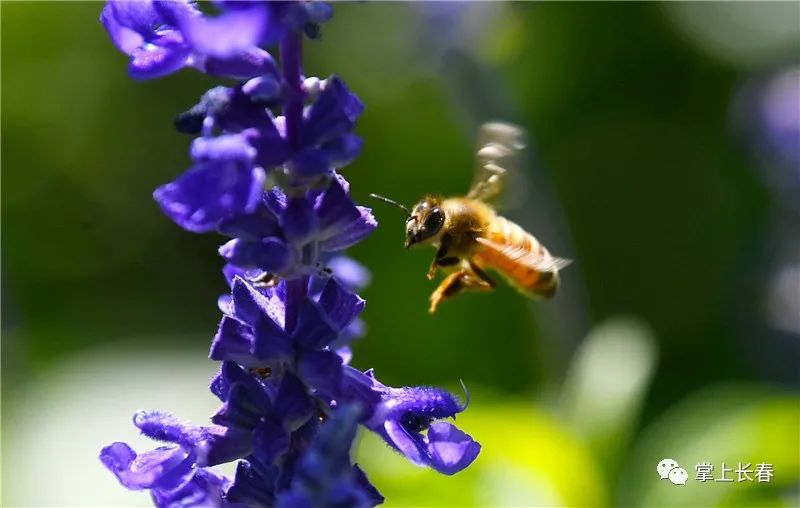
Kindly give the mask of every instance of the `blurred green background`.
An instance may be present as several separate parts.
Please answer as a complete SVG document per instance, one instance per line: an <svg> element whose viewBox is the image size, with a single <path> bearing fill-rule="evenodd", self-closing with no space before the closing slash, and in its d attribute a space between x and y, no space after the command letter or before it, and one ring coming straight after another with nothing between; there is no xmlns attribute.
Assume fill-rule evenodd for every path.
<svg viewBox="0 0 800 508"><path fill-rule="evenodd" d="M410 204L424 193L463 194L471 179L473 140L479 122L496 119L516 121L528 128L532 143L526 166L530 197L513 216L557 254L577 261L563 273L563 291L553 302L533 304L505 286L491 295L467 295L445 303L433 318L427 314L427 297L435 286L424 276L433 251L403 251L403 223L396 210L375 205L381 228L349 253L372 270L372 283L364 292L368 335L355 346L355 366L375 369L384 384L437 384L456 390L462 378L472 391L472 405L458 422L485 446L475 466L452 479L410 466L369 435L359 445L359 459L392 506L604 506L797 505L800 467L798 380L800 263L796 212L769 180L769 159L755 155L736 106L749 98L742 87L798 64L800 3L757 3L612 3L339 4L320 41L306 44L307 75L339 74L367 105L356 131L366 140L363 155L344 171L359 201L373 191ZM2 2L2 425L4 506L147 505L145 494L124 492L95 458L101 446L112 440L137 440L129 418L138 407L158 407L201 422L215 406L204 385L216 368L205 356L219 318L215 298L226 290L216 249L222 238L185 233L164 217L150 196L153 189L188 168L188 139L171 128L174 115L189 108L215 81L191 70L147 83L127 78L125 56L116 51L97 20L102 3ZM772 462L776 474L770 483L696 483L696 463ZM663 458L675 458L690 474L688 485L678 487L659 479L654 466ZM789 305L775 305L776 297L774 287L789 288Z"/></svg>

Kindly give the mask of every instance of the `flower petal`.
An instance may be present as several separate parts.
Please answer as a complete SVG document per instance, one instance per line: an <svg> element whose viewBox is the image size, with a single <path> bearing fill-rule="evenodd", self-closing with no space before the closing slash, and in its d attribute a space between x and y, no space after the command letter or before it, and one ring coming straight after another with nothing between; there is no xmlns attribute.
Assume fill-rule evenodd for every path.
<svg viewBox="0 0 800 508"><path fill-rule="evenodd" d="M141 430L143 434L153 439L160 441L165 441L180 444L190 449L203 439L202 432L196 427L179 420L171 414L158 411L148 411L140 410L134 414L133 421L135 426Z"/></svg>
<svg viewBox="0 0 800 508"><path fill-rule="evenodd" d="M368 506L377 506L383 503L385 500L384 496L372 485L364 471L357 465L353 465L353 473L356 484L358 484L364 493L368 503Z"/></svg>
<svg viewBox="0 0 800 508"><path fill-rule="evenodd" d="M358 296L358 295L339 284L335 277L331 277L328 281L319 298L319 304L325 312L329 321L337 332L341 331L349 325L363 310L365 306L365 300Z"/></svg>
<svg viewBox="0 0 800 508"><path fill-rule="evenodd" d="M196 471L191 480L175 490L166 490L156 489L151 492L156 506L163 507L202 507L215 508L224 506L223 494L231 480L207 468L201 468Z"/></svg>
<svg viewBox="0 0 800 508"><path fill-rule="evenodd" d="M280 317L284 311L280 308L274 308L271 300L268 295L265 295L256 290L252 285L243 279L237 277L233 280L232 293L234 312L234 316L242 322L252 326L257 322L265 317L267 317L276 322L276 327L282 329L283 325L280 321Z"/></svg>
<svg viewBox="0 0 800 508"><path fill-rule="evenodd" d="M390 445L394 447L410 461L416 465L421 466L427 465L424 453L423 445L420 441L419 436L413 435L407 431L398 421L392 420L388 420L384 422L384 428L385 434L380 432Z"/></svg>
<svg viewBox="0 0 800 508"><path fill-rule="evenodd" d="M361 214L338 180L334 179L326 191L321 195L315 207L317 213L319 217L320 238L329 238L334 237L342 232L352 223L361 219Z"/></svg>
<svg viewBox="0 0 800 508"><path fill-rule="evenodd" d="M330 172L332 168L328 154L323 150L314 146L310 146L302 149L293 155L288 165L294 173L304 177L312 177Z"/></svg>
<svg viewBox="0 0 800 508"><path fill-rule="evenodd" d="M255 330L255 340L253 348L253 353L256 358L263 362L271 362L290 359L294 352L291 338L281 330L277 330L265 320L256 325Z"/></svg>
<svg viewBox="0 0 800 508"><path fill-rule="evenodd" d="M232 291L234 317L253 327L254 337L252 352L257 359L264 361L271 361L290 357L293 352L290 336L283 330L285 315L285 309L279 292L275 289L263 292L256 290L253 286L237 276L234 280Z"/></svg>
<svg viewBox="0 0 800 508"><path fill-rule="evenodd" d="M183 174L175 181L159 187L154 193L154 197L165 213L180 226L192 232L205 232L213 230L219 221L235 213L252 212L258 203L264 185L265 177L264 171L239 161L224 161L199 163Z"/></svg>
<svg viewBox="0 0 800 508"><path fill-rule="evenodd" d="M337 255L328 260L326 264L332 271L337 280L347 287L353 290L361 289L369 285L371 277L370 271L363 265L354 259L344 255Z"/></svg>
<svg viewBox="0 0 800 508"><path fill-rule="evenodd" d="M273 100L279 97L281 93L281 86L278 76L260 75L246 82L242 87L243 92L254 99L269 101Z"/></svg>
<svg viewBox="0 0 800 508"><path fill-rule="evenodd" d="M228 390L226 402L212 415L211 421L219 425L230 427L237 427L245 429L253 429L261 422L265 415L272 415L271 403L262 390L257 391L242 383L236 383ZM254 393L258 398L254 400L249 400Z"/></svg>
<svg viewBox="0 0 800 508"><path fill-rule="evenodd" d="M243 406L253 413L253 419L257 420L260 415L272 414L272 403L268 395L268 388L234 362L226 361L212 380L210 388L213 393L224 402L232 400L231 390L238 384L243 386L244 390L241 394ZM223 421L217 422L212 417L212 422L222 425L228 425ZM222 413L224 408L220 408L216 413ZM234 405L238 404L237 400Z"/></svg>
<svg viewBox="0 0 800 508"><path fill-rule="evenodd" d="M232 312L232 300L229 294L225 294L219 296L217 300L217 306L220 311L225 315L230 315ZM232 282L233 275L232 277L228 278L226 269L234 265L226 264L223 271L229 284Z"/></svg>
<svg viewBox="0 0 800 508"><path fill-rule="evenodd" d="M213 120L213 126L226 132L235 133L254 128L258 133L256 139L251 139L251 144L259 150L259 166L268 167L260 158L265 157L269 160L285 160L289 153L288 143L282 138L276 124L277 122L262 103L255 101L238 86L232 88L219 86L206 91L196 105L177 117L175 123L179 131L190 134L198 134L207 119ZM269 148L271 153L263 153L262 148Z"/></svg>
<svg viewBox="0 0 800 508"><path fill-rule="evenodd" d="M181 69L187 64L192 51L184 44L179 33L175 31L166 31L161 33L159 37L132 50L130 54L132 58L129 67L129 75L135 79L151 79L165 76Z"/></svg>
<svg viewBox="0 0 800 508"><path fill-rule="evenodd" d="M135 49L143 44L145 39L142 33L149 34L157 21L157 15L149 2L107 2L102 11L100 20L115 45L126 54L131 54Z"/></svg>
<svg viewBox="0 0 800 508"><path fill-rule="evenodd" d="M271 236L259 240L253 241L238 238L231 240L219 248L220 255L229 262L244 268L257 268L269 273L280 273L291 267L294 262L294 256L288 245L278 237Z"/></svg>
<svg viewBox="0 0 800 508"><path fill-rule="evenodd" d="M293 432L299 428L311 418L315 411L315 405L308 393L304 384L296 377L292 373L286 372L278 390L278 394L275 401L275 413L280 416L282 422L285 429L290 432Z"/></svg>
<svg viewBox="0 0 800 508"><path fill-rule="evenodd" d="M276 506L282 508L334 506L356 508L376 505L369 502L376 497L383 499L369 483L362 471L353 467L350 462L350 450L356 433L360 410L352 406L341 406L319 428L303 456L299 458L289 488L280 493Z"/></svg>
<svg viewBox="0 0 800 508"><path fill-rule="evenodd" d="M333 11L330 5L324 2L308 2L303 5L307 13L310 22L317 23L321 23L330 20L333 14Z"/></svg>
<svg viewBox="0 0 800 508"><path fill-rule="evenodd" d="M363 145L363 140L359 137L353 134L346 134L322 145L321 148L327 155L329 165L337 169L345 166L354 160L361 152Z"/></svg>
<svg viewBox="0 0 800 508"><path fill-rule="evenodd" d="M266 237L277 236L280 231L277 218L263 203L259 203L256 208L252 213L240 214L236 214L221 220L217 226L217 231L222 234L234 238L240 237L244 239L253 241Z"/></svg>
<svg viewBox="0 0 800 508"><path fill-rule="evenodd" d="M375 413L380 407L382 399L380 390L376 389L376 385L383 386L375 380L370 369L365 373L350 366L343 366L343 373L341 394L341 399L349 403L358 404L362 410L362 415L365 425L370 422ZM375 430L372 426L368 428ZM376 418L375 422L380 421ZM379 424L382 425L382 419Z"/></svg>
<svg viewBox="0 0 800 508"><path fill-rule="evenodd" d="M203 64L204 71L209 75L241 80L249 80L261 78L261 82L266 83L269 79L276 83L277 77L277 72L274 61L269 53L260 48L254 47L235 55L226 57L207 57ZM256 96L246 91L248 96L262 98L261 96Z"/></svg>
<svg viewBox="0 0 800 508"><path fill-rule="evenodd" d="M246 367L253 367L258 365L258 362L253 358L252 351L254 340L252 328L229 316L223 316L212 343L211 349L209 355L210 359L220 361L234 361Z"/></svg>
<svg viewBox="0 0 800 508"><path fill-rule="evenodd" d="M312 388L317 396L322 396L329 399L335 398L335 394L339 393L339 389L341 382L343 360L337 353L330 351L314 351L302 355L298 363L298 372L305 383Z"/></svg>
<svg viewBox="0 0 800 508"><path fill-rule="evenodd" d="M354 319L345 329L340 332L340 337L336 344L348 344L357 339L366 335L366 326L363 320L359 319Z"/></svg>
<svg viewBox="0 0 800 508"><path fill-rule="evenodd" d="M203 426L197 426L182 421L167 413L156 411L138 411L134 417L134 424L146 435L156 440L172 442L192 451L196 464L200 466L207 466L231 461L245 456L250 453L252 445L248 429L227 428L219 425Z"/></svg>
<svg viewBox="0 0 800 508"><path fill-rule="evenodd" d="M337 337L337 331L334 326L328 319L324 311L316 302L307 299L302 302L298 317L297 324L295 328L292 332L293 339L297 347L306 351L311 351L320 349L330 344Z"/></svg>
<svg viewBox="0 0 800 508"><path fill-rule="evenodd" d="M253 447L258 450L261 459L264 463L273 464L280 456L285 454L289 449L291 441L291 436L283 427L280 423L272 420L265 420L258 425L254 431L253 438Z"/></svg>
<svg viewBox="0 0 800 508"><path fill-rule="evenodd" d="M343 346L336 349L336 353L340 358L343 365L349 365L353 355L352 350L349 346Z"/></svg>
<svg viewBox="0 0 800 508"><path fill-rule="evenodd" d="M210 434L208 440L201 442L198 448L198 466L212 466L227 463L244 457L251 453L253 447L253 443L250 431L236 428L215 427L215 432Z"/></svg>
<svg viewBox="0 0 800 508"><path fill-rule="evenodd" d="M285 237L288 241L297 245L301 245L307 243L316 231L318 222L317 217L308 199L303 197L289 199L288 205L281 218L281 224Z"/></svg>
<svg viewBox="0 0 800 508"><path fill-rule="evenodd" d="M121 484L130 489L147 489L152 488L173 489L178 487L190 479L194 466L194 458L185 448L178 446L172 446L160 447L145 453L138 455L126 444L121 442L115 442L101 450L100 459L109 470L116 475Z"/></svg>
<svg viewBox="0 0 800 508"><path fill-rule="evenodd" d="M315 144L322 144L349 133L354 126L357 118L362 112L364 108L363 104L355 94L351 93L342 80L336 76L330 76L324 83L317 99L306 112L303 119L301 131L301 143L305 146Z"/></svg>
<svg viewBox="0 0 800 508"><path fill-rule="evenodd" d="M221 58L225 58L239 55L248 50L259 45L266 25L268 12L265 7L255 6L246 10L232 10L216 17L189 17L182 20L180 26L189 44L199 53Z"/></svg>
<svg viewBox="0 0 800 508"><path fill-rule="evenodd" d="M468 466L477 456L481 446L469 436L447 422L434 422L434 420L451 417L464 410L465 406L460 404L454 396L443 390L431 387L390 388L383 385L372 377L362 375L348 367L345 371L345 388L349 390L349 394L363 399L367 383L371 383L371 390L380 395L381 401L363 424L383 437L387 443L405 455L409 460L418 465L431 467L444 474L453 474Z"/></svg>
<svg viewBox="0 0 800 508"><path fill-rule="evenodd" d="M273 486L279 470L274 466L266 466L260 463L253 457L248 457L248 459L240 461L237 466L234 480L226 494L226 501L235 505L258 507L274 506L275 502Z"/></svg>
<svg viewBox="0 0 800 508"><path fill-rule="evenodd" d="M184 20L191 17L199 17L203 15L196 7L194 0L155 0L152 5L158 13L163 22L173 27L179 27ZM120 0L123 2L129 2L129 0Z"/></svg>
<svg viewBox="0 0 800 508"><path fill-rule="evenodd" d="M256 149L248 142L248 135L255 135L255 130L248 130L241 133L224 135L213 137L200 137L195 139L191 146L191 156L197 162L236 161L240 161L244 163L251 163L254 159L256 155Z"/></svg>
<svg viewBox="0 0 800 508"><path fill-rule="evenodd" d="M471 464L479 454L481 446L468 435L448 422L440 421L433 423L428 431L427 438L427 449L430 460L429 465L443 474L451 475L462 470Z"/></svg>
<svg viewBox="0 0 800 508"><path fill-rule="evenodd" d="M365 207L358 206L356 208L359 214L358 218L354 220L334 235L326 239L321 246L321 250L328 252L333 252L342 250L351 246L359 242L374 231L377 227L377 222L370 209Z"/></svg>

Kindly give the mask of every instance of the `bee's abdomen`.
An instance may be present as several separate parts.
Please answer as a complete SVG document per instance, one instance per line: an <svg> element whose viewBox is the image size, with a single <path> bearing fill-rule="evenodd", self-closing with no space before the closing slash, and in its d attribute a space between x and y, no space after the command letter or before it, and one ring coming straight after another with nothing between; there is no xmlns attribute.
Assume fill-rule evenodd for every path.
<svg viewBox="0 0 800 508"><path fill-rule="evenodd" d="M523 292L542 298L548 298L553 296L558 286L558 275L555 269L544 270L535 268L514 256L510 256L498 250L485 248L476 253L475 259L479 264L497 270L514 285ZM552 257L548 250L532 235L516 224L498 215L487 233L487 239L497 245L509 247L508 251L530 254L530 258L542 260L547 260ZM547 262L540 264L546 266Z"/></svg>

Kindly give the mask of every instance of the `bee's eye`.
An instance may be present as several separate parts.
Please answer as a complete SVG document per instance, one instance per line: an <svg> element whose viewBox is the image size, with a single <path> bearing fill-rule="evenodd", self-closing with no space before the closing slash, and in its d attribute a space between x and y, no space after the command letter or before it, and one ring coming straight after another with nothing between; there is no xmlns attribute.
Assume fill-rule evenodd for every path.
<svg viewBox="0 0 800 508"><path fill-rule="evenodd" d="M424 225L427 233L430 234L434 234L440 230L444 223L445 219L445 213L438 207L433 209L426 220Z"/></svg>

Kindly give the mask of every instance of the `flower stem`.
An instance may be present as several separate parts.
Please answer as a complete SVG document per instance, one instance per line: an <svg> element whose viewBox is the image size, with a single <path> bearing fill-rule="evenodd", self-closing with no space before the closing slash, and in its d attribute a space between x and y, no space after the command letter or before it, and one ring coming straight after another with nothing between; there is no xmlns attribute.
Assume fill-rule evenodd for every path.
<svg viewBox="0 0 800 508"><path fill-rule="evenodd" d="M306 275L295 279L288 279L286 282L286 311L284 327L287 330L294 330L298 322L298 316L300 307L306 298L309 279Z"/></svg>
<svg viewBox="0 0 800 508"><path fill-rule="evenodd" d="M284 81L287 91L283 109L286 125L286 135L293 152L299 148L299 133L300 123L302 119L304 92L302 86L302 32L293 32L280 43L281 62Z"/></svg>
<svg viewBox="0 0 800 508"><path fill-rule="evenodd" d="M280 43L281 62L284 82L287 91L283 111L286 124L286 136L292 150L297 151L300 145L299 132L303 109L304 92L302 86L302 32L293 32ZM296 279L287 280L286 311L285 329L292 330L296 326L299 309L302 301L306 298L308 281L307 276Z"/></svg>

